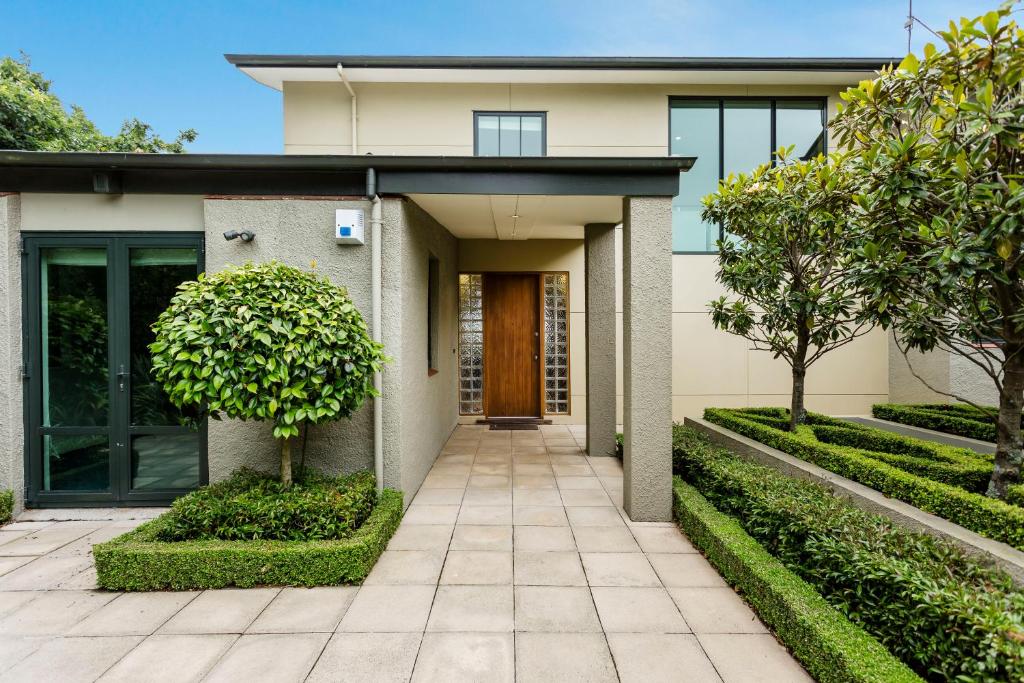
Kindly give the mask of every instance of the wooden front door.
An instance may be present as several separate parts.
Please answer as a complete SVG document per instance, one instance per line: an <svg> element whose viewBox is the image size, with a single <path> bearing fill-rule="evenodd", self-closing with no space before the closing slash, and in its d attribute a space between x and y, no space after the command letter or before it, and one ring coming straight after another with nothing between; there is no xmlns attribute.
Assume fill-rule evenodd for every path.
<svg viewBox="0 0 1024 683"><path fill-rule="evenodd" d="M540 299L539 278L538 274L498 273L483 274L484 356L484 411L487 417L540 417Z"/></svg>

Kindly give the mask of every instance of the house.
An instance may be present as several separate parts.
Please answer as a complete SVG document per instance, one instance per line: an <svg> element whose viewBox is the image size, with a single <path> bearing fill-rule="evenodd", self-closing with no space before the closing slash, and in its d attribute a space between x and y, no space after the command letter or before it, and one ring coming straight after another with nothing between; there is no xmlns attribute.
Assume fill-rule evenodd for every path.
<svg viewBox="0 0 1024 683"><path fill-rule="evenodd" d="M0 152L0 369L1 486L10 486L30 506L159 504L245 464L272 468L277 455L267 425L226 421L186 427L147 373L148 327L181 281L228 264L275 259L317 271L345 286L392 359L380 379L383 395L347 421L310 430L302 453L308 464L335 471L376 468L385 485L414 494L455 425L484 419L525 418L586 425L591 455L612 455L616 424L625 425L625 510L638 521L670 519L670 423L714 405L785 404L791 386L788 367L711 326L705 304L720 294L714 255L721 228L700 221L700 200L723 176L768 162L774 148L793 145L800 156L829 150L826 121L836 110L841 89L871 76L890 59L400 57L227 55L240 72L283 94L284 155L179 155ZM808 376L808 406L832 414L862 413L890 396L891 341L876 330L821 361ZM903 366L892 375L906 387Z"/></svg>

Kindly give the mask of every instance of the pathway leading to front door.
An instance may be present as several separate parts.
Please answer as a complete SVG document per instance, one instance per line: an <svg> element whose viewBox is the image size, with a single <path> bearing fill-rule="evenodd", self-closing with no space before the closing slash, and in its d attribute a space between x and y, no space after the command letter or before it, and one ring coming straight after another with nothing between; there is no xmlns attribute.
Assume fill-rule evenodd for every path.
<svg viewBox="0 0 1024 683"><path fill-rule="evenodd" d="M622 470L617 458L587 458L582 452L583 428L544 425L540 431L493 431L464 425L456 430L415 498L390 545L362 587L294 588L122 594L93 591L88 545L125 531L131 522L14 523L0 533L0 680L119 681L253 680L368 681L743 681L804 681L811 680L672 523L631 523L621 509Z"/></svg>

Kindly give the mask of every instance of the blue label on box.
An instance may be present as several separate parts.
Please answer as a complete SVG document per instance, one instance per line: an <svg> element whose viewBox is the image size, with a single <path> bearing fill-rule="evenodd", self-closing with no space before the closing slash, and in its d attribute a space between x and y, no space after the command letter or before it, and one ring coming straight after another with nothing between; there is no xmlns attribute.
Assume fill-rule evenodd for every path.
<svg viewBox="0 0 1024 683"><path fill-rule="evenodd" d="M352 230L351 226L339 226L339 237L352 237Z"/></svg>

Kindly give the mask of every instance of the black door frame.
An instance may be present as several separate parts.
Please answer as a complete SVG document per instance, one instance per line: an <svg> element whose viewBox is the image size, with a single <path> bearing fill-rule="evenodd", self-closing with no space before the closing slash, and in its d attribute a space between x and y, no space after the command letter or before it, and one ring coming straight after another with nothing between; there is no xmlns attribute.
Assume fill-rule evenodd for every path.
<svg viewBox="0 0 1024 683"><path fill-rule="evenodd" d="M132 387L130 381L126 392L118 392L117 365L123 360L128 363L130 339L126 333L130 326L129 297L129 249L143 247L194 247L197 251L197 274L205 270L205 249L203 232L77 232L22 232L22 336L25 500L28 507L72 507L165 505L189 489L167 489L132 492L130 475L130 436L182 433L179 426L131 426L129 411ZM110 454L110 491L43 491L42 486L42 468L41 303L40 247L104 247L107 253L108 339L108 392L112 400L107 432ZM199 428L200 484L208 484L207 427L205 419ZM46 432L71 435L97 432L97 428L49 427ZM124 444L116 445L118 437L124 437Z"/></svg>

